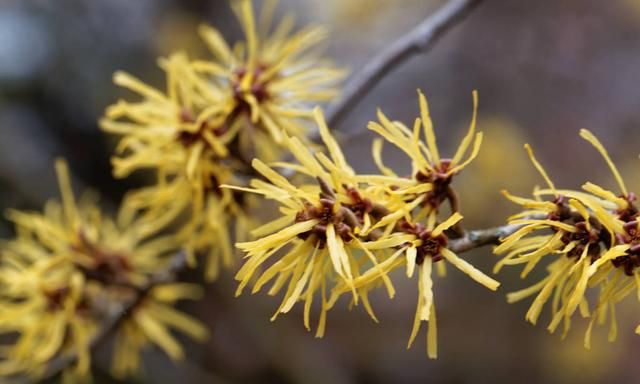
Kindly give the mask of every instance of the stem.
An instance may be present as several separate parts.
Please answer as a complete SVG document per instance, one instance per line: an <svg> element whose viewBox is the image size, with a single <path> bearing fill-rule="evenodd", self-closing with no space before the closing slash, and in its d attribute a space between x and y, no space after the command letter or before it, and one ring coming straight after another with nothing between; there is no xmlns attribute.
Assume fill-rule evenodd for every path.
<svg viewBox="0 0 640 384"><path fill-rule="evenodd" d="M459 199L457 194L453 188L449 185L446 192L446 197L448 201L450 206L451 214L459 212ZM464 229L461 222L457 222L450 230L458 237L462 237L464 234Z"/></svg>
<svg viewBox="0 0 640 384"><path fill-rule="evenodd" d="M409 58L416 54L428 52L445 33L468 15L483 0L451 0L412 30L397 40L373 58L351 78L343 90L341 99L330 107L326 113L328 125L335 126L357 105L368 92L372 89L390 72Z"/></svg>
<svg viewBox="0 0 640 384"><path fill-rule="evenodd" d="M446 197L449 203L451 212L452 214L458 212L459 212L459 199L457 194L453 188L449 185L446 192Z"/></svg>
<svg viewBox="0 0 640 384"><path fill-rule="evenodd" d="M452 240L447 247L452 251L456 253L461 253L488 245L496 245L500 243L500 239L509 236L522 227L522 225L514 225L513 224L486 229L477 230L473 230L465 232L464 236L460 238Z"/></svg>

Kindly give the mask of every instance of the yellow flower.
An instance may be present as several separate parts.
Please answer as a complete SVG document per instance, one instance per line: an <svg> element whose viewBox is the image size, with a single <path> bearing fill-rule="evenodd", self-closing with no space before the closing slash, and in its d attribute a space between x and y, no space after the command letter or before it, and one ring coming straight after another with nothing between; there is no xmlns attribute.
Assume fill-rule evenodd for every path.
<svg viewBox="0 0 640 384"><path fill-rule="evenodd" d="M159 62L166 74L167 92L160 91L123 72L116 72L114 82L139 94L143 100L136 102L120 101L108 108L100 126L106 131L121 136L113 162L115 177L125 177L138 170L155 170L156 184L133 194L132 199L151 227L180 226L179 237L188 251L191 264L195 264L196 255L207 254L206 275L209 281L216 278L221 264L228 266L232 260L229 227L235 226L241 242L252 225L245 211L250 208L251 201L218 187L222 184L240 184L238 175L251 172L249 162L255 155L267 161L278 158L282 150L282 132L304 139L307 132L304 120L310 119L312 104L332 99L338 93L334 86L343 76L343 72L318 57L317 47L327 36L323 27L309 27L290 35L292 18L287 18L270 34L270 20L275 2L267 1L257 24L251 1L239 0L232 3L245 32L246 40L231 49L215 29L202 26L201 33L214 55L214 60L191 62L184 53L177 53Z"/></svg>
<svg viewBox="0 0 640 384"><path fill-rule="evenodd" d="M253 205L252 198L220 188L218 184L202 189L192 187L188 180L181 176L160 180L157 184L130 192L129 201L131 207L142 214L140 221L149 228L158 231L168 228L176 227L174 236L188 256L189 262L194 265L198 256L204 256L205 260L204 274L207 280L212 281L218 277L221 266L230 267L234 261L231 239L246 239L248 230L255 225L252 218L246 213ZM187 219L183 217L186 213ZM225 170L221 168L221 173Z"/></svg>
<svg viewBox="0 0 640 384"><path fill-rule="evenodd" d="M65 372L66 381L76 382L89 376L91 343L112 307L130 300L145 289L151 276L164 268L180 246L172 236L158 236L155 228L147 226L125 200L115 220L102 214L93 194L86 194L78 201L74 196L66 163L59 159L56 163L62 201L52 200L47 203L43 213L10 211L8 216L16 225L17 238L7 241L3 248L0 269L0 305L4 309L0 315L0 333L16 336L5 343L0 362L0 377L26 374L39 377L54 357L70 354L77 356L75 366Z"/></svg>
<svg viewBox="0 0 640 384"><path fill-rule="evenodd" d="M416 188L420 189L427 185L431 186L424 204L425 208L421 215L436 215L438 207L445 201L449 201L453 211L457 210L457 199L451 187L452 178L476 158L482 145L483 132L476 132L477 102L477 92L473 91L473 115L469 129L452 158L444 158L440 156L426 98L422 92L418 89L420 112L420 117L416 118L412 130L399 122L389 120L379 109L378 114L379 122L369 122L369 129L379 134L384 140L395 145L407 155L412 161L412 184L404 188L399 189L397 193L413 195ZM398 178L396 174L382 163L381 154L383 141L379 139L374 143L373 152L374 159L383 174L392 178L388 183L392 184Z"/></svg>
<svg viewBox="0 0 640 384"><path fill-rule="evenodd" d="M371 269L354 280L353 286L357 289L368 285L398 268L405 266L407 278L412 278L418 267L418 301L413 326L408 344L409 349L417 336L422 321L428 322L427 345L427 355L433 359L437 358L437 330L432 277L433 266L438 264L440 273L444 275L444 264L439 262L445 260L479 283L494 291L499 287L500 283L489 277L458 256L447 247L449 239L445 232L464 218L459 213L455 213L446 220L436 226L434 221L426 225L403 221L398 229L409 235L406 242L401 246L397 247L397 251L377 269ZM374 241L365 244L365 248L378 248L378 242ZM336 292L341 292L339 287Z"/></svg>
<svg viewBox="0 0 640 384"><path fill-rule="evenodd" d="M619 196L592 183L586 183L583 187L584 192L557 189L540 164L535 158L530 147L526 146L532 161L547 183L549 189L537 190L533 199L512 196L505 191L506 197L523 207L524 211L512 217L509 222L522 227L506 238L494 251L505 256L496 266L495 273L506 265L525 265L521 277L526 277L544 257L554 258L547 268L548 275L540 282L530 287L508 295L509 302L515 302L533 295L537 295L526 316L527 321L535 324L545 304L551 299L552 318L547 330L553 332L563 323L563 338L570 329L572 315L578 310L583 317L591 317L585 337L585 347L590 348L592 327L596 321L603 323L609 318L610 324L609 339L614 340L617 333L617 325L615 317L615 305L636 288L640 294L640 275L637 269L640 264L640 252L637 221L638 211L634 204L635 194L628 192L618 171L601 143L590 131L583 130L579 133L599 151L611 169L622 192ZM590 311L586 294L587 289L600 287L598 299ZM554 196L551 201L544 201L539 198L548 195Z"/></svg>
<svg viewBox="0 0 640 384"><path fill-rule="evenodd" d="M118 71L114 75L114 83L141 95L143 100L136 102L129 102L122 100L107 108L105 117L100 122L102 129L122 137L116 150L117 156L113 159L114 173L117 177L125 177L138 169L158 169L167 174L185 173L193 183L206 184L210 176L216 175L210 164L216 165L221 158L226 158L229 154L228 145L231 136L224 126L228 111L225 102L227 96L224 89L219 89L195 72L185 54L177 52L166 59L160 59L160 66L165 71L167 89L166 93L145 84L131 75Z"/></svg>
<svg viewBox="0 0 640 384"><path fill-rule="evenodd" d="M157 180L154 185L132 192L130 198L131 206L142 213L147 226L159 232L173 225L182 225L176 236L183 244L188 253L191 264L195 264L196 254L206 254L207 265L205 271L207 279L212 280L217 277L220 264L228 266L233 262L229 229L235 221L240 234L248 229L250 221L238 201L238 196L219 188L220 184L235 181L234 173L247 167L238 159L230 155L229 149L235 134L225 126L229 107L225 105L228 96L224 89L219 89L197 74L183 54L174 54L169 59L161 61L161 65L166 72L168 89L167 95L142 83L129 75L119 72L114 77L116 83L139 93L145 98L137 104L121 101L107 109L107 117L101 121L102 129L123 136L117 148L118 155L113 159L114 173L117 177L125 177L136 170L149 169L155 171Z"/></svg>
<svg viewBox="0 0 640 384"><path fill-rule="evenodd" d="M208 338L208 330L197 320L173 308L176 301L186 299L196 300L201 298L203 292L198 285L174 283L161 285L154 287L119 328L115 341L111 371L115 378L122 379L137 374L140 370L141 352L152 344L157 345L174 360L183 360L184 352L178 341L171 334L169 329L174 329L198 341L203 342Z"/></svg>
<svg viewBox="0 0 640 384"><path fill-rule="evenodd" d="M313 179L315 184L305 184L299 187L293 185L285 178L258 159L253 160L253 166L269 183L256 179L251 182L251 188L229 187L238 190L259 194L280 204L281 217L253 231L253 235L261 238L252 242L238 243L237 247L247 253L248 260L235 277L240 281L237 295L250 283L260 268L272 258L278 257L278 261L262 272L253 284L253 293L257 292L266 284L276 279L269 293L275 295L289 282L284 299L273 319L280 313L287 313L298 300L305 302L305 326L309 329L309 312L316 292L320 291L322 303L321 315L316 336L321 337L324 333L328 307L327 286L335 280L341 280L351 287L354 277L358 276L361 265L367 262L377 264L376 257L369 251L364 250L356 235L368 233L372 223L387 212L379 211L379 207L374 206L368 190L361 188L353 171L346 161L336 141L330 134L320 110L316 109L316 118L322 138L329 151L329 157L322 153L312 154L307 146L297 138L284 137L293 155L299 164L278 163L277 165L291 168ZM355 304L361 296L367 310L371 313L366 291L358 292L352 289ZM401 244L405 239L397 236L392 242L392 246ZM391 296L394 289L389 285ZM287 249L283 254L278 252Z"/></svg>
<svg viewBox="0 0 640 384"><path fill-rule="evenodd" d="M3 310L0 316L0 333L7 335L18 335L13 344L4 344L0 362L0 377L8 377L16 375L27 375L36 378L43 373L47 363L59 354L76 353L78 357L77 364L69 369L68 374L78 378L88 377L90 365L89 342L96 328L95 319L85 310L87 299L84 295L85 281L83 276L59 260L49 259L30 266L18 265L12 268L9 264L3 265L2 276L3 293L1 297Z"/></svg>
<svg viewBox="0 0 640 384"><path fill-rule="evenodd" d="M407 259L407 276L412 277L414 268L418 265L419 269L418 279L419 295L414 323L408 346L410 347L418 333L421 321L427 321L429 325L427 337L427 353L430 358L437 358L436 314L432 287L433 285L431 276L433 263L444 259L481 284L494 291L499 287L500 283L485 275L446 247L447 238L444 232L462 219L462 215L456 213L434 228L428 227L423 229L416 225L416 238L406 250Z"/></svg>
<svg viewBox="0 0 640 384"><path fill-rule="evenodd" d="M230 3L240 22L246 39L230 47L218 30L208 26L201 26L200 33L213 55L213 59L195 61L193 66L200 73L208 75L212 82L231 93L226 103L230 106L229 124L231 131L239 133L238 144L242 153L251 154L268 161L276 159L280 151L270 143L282 144L283 135L304 138L309 133L304 121L311 118L311 108L320 103L331 101L338 95L337 85L343 78L345 73L328 60L322 58L320 46L327 38L328 32L323 26L311 25L292 33L294 22L292 15L285 16L276 26L272 27L272 17L278 1L268 0L263 2L262 13L256 18L251 0L235 0Z"/></svg>
<svg viewBox="0 0 640 384"><path fill-rule="evenodd" d="M316 109L315 116L328 156L321 152L315 153L299 140L285 135L284 139L297 163L276 163L272 166L288 168L310 179L312 183L294 184L258 159L253 162L255 169L268 181L252 180L250 188L228 186L234 189L259 194L280 204L281 217L253 231L258 240L236 245L247 254L247 260L236 277L240 282L238 294L253 281L253 293L257 292L266 284L275 279L269 294L275 295L288 283L284 299L273 319L280 313L286 313L299 301L305 301L304 324L309 330L309 313L314 296L319 289L322 303L317 336L324 335L327 311L332 308L343 294L351 292L353 305L360 301L371 317L377 321L367 294L381 284L385 286L391 299L396 292L388 274L398 267L406 266L408 277L412 277L417 266L419 270L419 301L409 346L416 337L421 321L429 321L428 355L436 358L436 328L431 275L432 264L444 259L480 283L493 290L497 289L499 283L480 272L447 248L449 232L463 217L456 211L443 222L438 222L438 209L442 201L429 200L435 184L432 179L413 177L401 178L384 166L380 160L381 142L374 143L374 157L384 175L359 175L349 166L337 142L331 135L320 110ZM432 172L444 162L432 162L436 143L426 135L432 151L420 140L417 127L412 134L399 123L392 123L382 117L384 128L376 129L387 140L407 150L419 162L423 162L425 172ZM441 172L449 178L469 162L458 162L458 158L465 154L463 149L451 168ZM427 116L425 99L421 94L422 116ZM482 135L476 137L476 148L470 156L474 158ZM474 122L467 137L474 137ZM444 274L444 263L438 263L440 272ZM471 139L465 140L464 148L468 147ZM265 270L261 270L262 265L269 265Z"/></svg>

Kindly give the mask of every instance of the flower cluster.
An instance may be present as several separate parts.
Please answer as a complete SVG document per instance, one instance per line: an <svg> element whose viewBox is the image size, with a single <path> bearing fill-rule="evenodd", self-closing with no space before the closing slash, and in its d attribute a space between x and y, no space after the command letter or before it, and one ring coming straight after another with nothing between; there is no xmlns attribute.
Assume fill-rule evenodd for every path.
<svg viewBox="0 0 640 384"><path fill-rule="evenodd" d="M404 266L410 279L418 271L418 303L409 347L416 336L422 321L428 321L428 356L436 358L436 324L433 292L432 271L435 266L443 274L446 261L486 287L495 290L499 284L456 255L448 246L450 237L461 237L458 226L462 216L458 211L451 180L478 154L483 134L475 132L477 96L474 91L474 114L469 130L452 159L441 158L438 150L426 98L419 92L420 113L411 130L399 122L389 120L382 112L378 113L379 122L371 122L368 128L382 136L373 144L373 158L382 173L377 175L359 175L349 166L341 149L330 133L321 111L316 108L315 116L327 153L311 150L300 139L283 136L297 163L278 163L273 166L290 169L310 180L301 184L291 182L262 161L254 159L253 166L266 180L254 178L249 188L228 186L228 188L257 194L279 203L281 217L253 231L258 240L238 243L237 247L245 252L247 260L236 277L240 282L238 294L249 284L254 294L270 283L269 294L275 295L284 290L284 297L273 318L290 311L298 301L304 302L304 325L310 330L310 310L315 297L320 296L321 310L316 336L321 337L325 330L327 314L343 294L349 294L354 305L361 302L371 317L377 321L368 297L369 291L384 284L390 299L396 294L389 275L391 271ZM383 141L394 144L408 155L412 162L412 174L407 177L399 176L383 164L381 153ZM447 201L451 203L451 215L443 215L440 208Z"/></svg>
<svg viewBox="0 0 640 384"><path fill-rule="evenodd" d="M172 236L162 236L134 214L126 199L116 219L102 215L94 195L86 194L78 201L74 197L66 164L59 159L56 164L62 199L49 201L43 213L10 211L9 219L15 223L17 236L3 244L0 272L0 333L4 335L0 365L0 377L27 375L37 378L47 374L47 367L56 356L71 356L75 364L66 370L65 377L70 383L86 379L90 373L91 349L106 319L124 303L136 301L130 314L123 317L116 331L119 335L114 356L114 373L121 375L137 373L139 348L155 343L174 358L181 358L181 348L168 330L175 329L202 341L207 335L206 329L196 321L172 308L171 304L179 299L195 298L194 287L166 284L149 287L151 277L166 265L169 257L175 254L178 244ZM134 343L138 348L129 348Z"/></svg>
<svg viewBox="0 0 640 384"><path fill-rule="evenodd" d="M621 176L604 147L592 133L582 129L580 135L600 153L607 163L616 179L620 191L616 193L590 182L583 185L581 191L557 189L528 146L526 148L533 163L545 180L548 188L535 190L533 198L514 197L505 191L505 197L524 208L522 212L509 219L510 223L522 227L505 239L494 251L504 257L495 267L496 272L506 265L524 265L521 277L526 277L544 258L552 260L547 267L547 276L540 282L530 287L508 295L509 302L515 302L535 295L535 299L526 315L526 320L535 324L545 304L550 301L552 314L548 329L552 333L562 324L563 338L570 329L573 316L577 310L583 317L590 318L584 341L585 347L590 349L592 328L596 322L602 324L609 322L609 341L615 340L617 333L615 305L636 290L640 299L640 229L638 219L638 209L635 204L636 196L633 192L628 191ZM598 292L591 303L588 293L590 289Z"/></svg>
<svg viewBox="0 0 640 384"><path fill-rule="evenodd" d="M257 21L251 0L234 0L232 6L239 19L246 39L230 47L218 31L208 26L202 26L199 32L214 56L208 60L192 60L183 52L173 54L159 63L166 75L166 92L153 88L123 71L114 75L115 83L140 95L141 101L132 102L121 100L107 109L105 118L100 122L103 130L121 137L113 163L115 177L125 177L137 170L152 170L155 182L132 197L133 205L160 226L175 225L180 228L179 234L193 264L198 254L208 255L206 275L210 281L216 277L220 264L228 265L233 261L229 227L234 223L241 241L252 225L246 211L252 202L243 195L219 188L223 184L239 184L242 180L241 175L251 173L250 161L256 156L267 161L278 159L284 147L283 136L306 137L308 131L305 121L310 119L312 105L332 99L337 93L335 86L344 76L344 72L319 56L318 46L328 35L324 27L310 26L293 33L293 18L285 17L275 28L270 25L276 1L266 1Z"/></svg>
<svg viewBox="0 0 640 384"><path fill-rule="evenodd" d="M588 182L579 190L557 189L528 144L525 150L548 187L535 189L531 198L503 194L523 209L509 219L509 225L484 231L465 232L453 179L478 156L484 134L476 131L478 95L473 91L473 112L468 131L451 158L440 155L426 97L418 90L419 115L410 126L388 118L380 109L368 128L376 134L371 155L379 173L364 175L353 170L329 128L319 104L334 100L345 72L320 56L328 31L314 24L295 32L291 16L272 26L277 0L265 0L257 16L250 0L232 0L231 5L240 22L245 39L230 46L213 27L201 26L199 32L212 54L208 59L195 59L180 51L158 60L165 77L165 90L157 89L122 71L114 74L114 83L138 95L136 101L120 100L107 108L100 128L119 139L112 162L114 175L121 179L141 171L153 181L126 196L115 218L103 215L96 196L88 192L80 200L75 197L65 161L55 162L62 199L49 201L42 212L9 211L8 218L15 224L16 236L0 247L0 380L20 376L35 380L48 378L64 367L63 381L73 383L90 380L92 352L111 332L114 336L111 374L120 380L140 373L142 351L155 345L175 361L184 358L184 350L171 332L177 331L199 342L208 338L208 330L195 319L175 308L177 301L202 297L201 286L178 282L174 265L183 258L192 268L203 257L206 280L215 280L222 267L233 264L234 244L246 257L237 274L237 296L248 290L255 294L268 287L268 295L283 297L271 321L303 302L303 324L310 332L313 303L321 309L315 327L317 338L325 334L328 313L345 296L352 306L362 305L374 322L378 321L369 297L372 290L384 287L390 299L396 295L391 273L402 268L407 278L417 280L417 305L407 347L411 347L425 321L427 356L437 358L437 332L433 274L445 276L448 263L491 291L501 285L456 254L501 239L494 252L502 257L493 270L497 274L504 266L523 265L523 279L547 258L546 276L536 284L508 295L509 303L535 296L525 318L535 325L548 302L551 308L550 333L561 327L565 337L577 312L590 319L583 344L589 349L594 324L610 323L609 340L617 338L616 305L635 291L640 299L640 211L605 148L587 129L580 133L604 158L618 183L618 193ZM384 164L382 153L386 142L405 154L411 162L410 174L400 174ZM261 197L278 204L278 218L260 226L254 223ZM323 147L308 140L315 122ZM290 152L291 161L277 161Z"/></svg>

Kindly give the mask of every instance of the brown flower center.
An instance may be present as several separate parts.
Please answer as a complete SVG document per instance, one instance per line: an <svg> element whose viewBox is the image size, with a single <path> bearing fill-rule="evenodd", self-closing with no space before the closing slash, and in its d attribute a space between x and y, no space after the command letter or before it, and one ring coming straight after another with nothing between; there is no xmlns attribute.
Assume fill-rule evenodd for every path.
<svg viewBox="0 0 640 384"><path fill-rule="evenodd" d="M439 234L438 236L434 236L432 230L426 229L424 225L419 223L415 224L411 224L403 220L400 224L400 229L403 231L414 235L421 240L421 245L417 247L416 264L422 265L426 257L431 257L432 262L437 262L443 259L442 253L442 249L448 245L448 236L444 233Z"/></svg>
<svg viewBox="0 0 640 384"><path fill-rule="evenodd" d="M234 77L232 83L232 87L236 100L239 105L246 104L245 98L249 94L253 96L258 103L265 102L270 96L268 89L268 81L263 81L262 76L268 67L265 63L259 63L253 72L251 82L249 89L243 89L242 84L245 78L248 74L247 67L240 67L234 71Z"/></svg>
<svg viewBox="0 0 640 384"><path fill-rule="evenodd" d="M439 207L445 200L455 199L452 191L450 185L452 181L453 175L448 173L451 167L451 159L442 159L439 164L434 166L434 171L418 171L414 178L419 182L425 183L429 183L433 185L433 189L425 194L427 195L424 204L435 208Z"/></svg>
<svg viewBox="0 0 640 384"><path fill-rule="evenodd" d="M296 222L301 222L314 219L320 221L311 230L297 236L300 238L305 239L314 234L320 242L320 247L324 247L327 239L327 227L330 223L334 226L336 234L345 242L351 242L354 229L359 226L364 222L364 214L370 213L374 210L374 206L369 199L363 197L357 189L348 186L344 186L348 195L351 199L351 203L341 203L339 208L336 209L336 199L335 192L323 179L317 178L321 188L320 198L318 207L308 204L305 209L297 214L296 218Z"/></svg>
<svg viewBox="0 0 640 384"><path fill-rule="evenodd" d="M79 269L83 272L86 278L92 280L100 282L106 285L130 284L129 274L133 269L127 255L120 252L108 250L104 249L93 243L81 232L78 237L79 239L78 243L71 248L76 252L79 252L91 257L91 265L78 265Z"/></svg>

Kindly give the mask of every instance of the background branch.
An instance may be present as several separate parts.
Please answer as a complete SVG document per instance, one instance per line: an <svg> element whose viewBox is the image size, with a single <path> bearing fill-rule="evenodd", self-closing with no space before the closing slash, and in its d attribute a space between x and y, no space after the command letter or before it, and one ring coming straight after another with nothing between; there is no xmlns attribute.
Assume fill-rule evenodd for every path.
<svg viewBox="0 0 640 384"><path fill-rule="evenodd" d="M443 6L408 33L401 37L369 61L363 68L358 70L347 83L343 90L341 98L334 104L330 106L326 114L327 120L330 127L334 127L361 101L364 96L380 82L387 74L413 55L428 52L442 36L472 11L483 0L451 0Z"/></svg>

